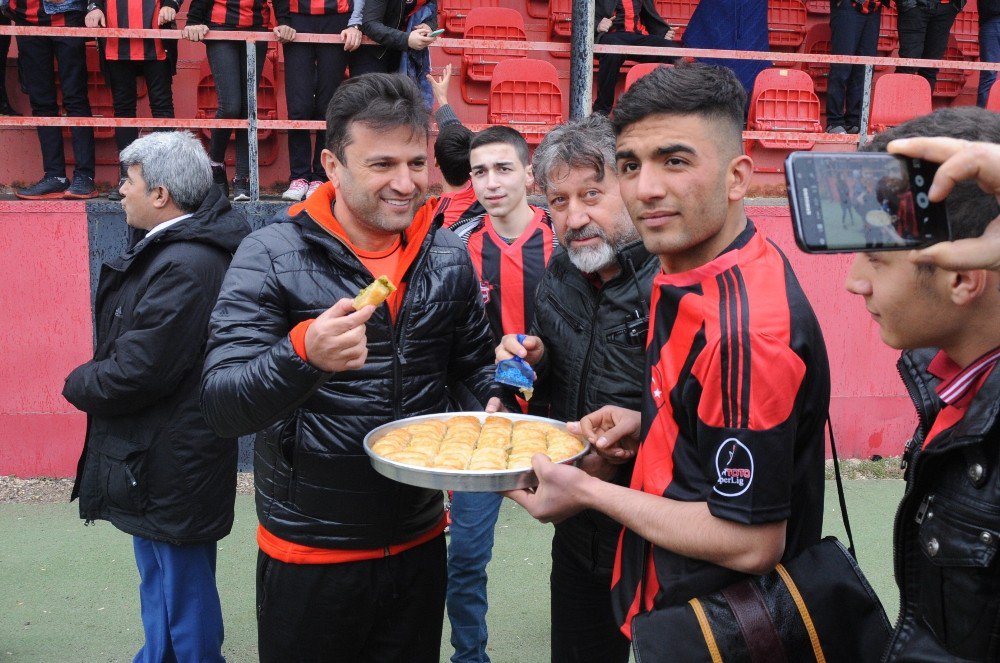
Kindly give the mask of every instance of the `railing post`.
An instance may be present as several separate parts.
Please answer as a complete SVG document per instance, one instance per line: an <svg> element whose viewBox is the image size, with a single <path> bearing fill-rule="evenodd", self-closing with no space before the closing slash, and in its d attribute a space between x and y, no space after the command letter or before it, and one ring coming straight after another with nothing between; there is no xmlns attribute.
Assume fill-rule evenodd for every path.
<svg viewBox="0 0 1000 663"><path fill-rule="evenodd" d="M258 129L257 124L258 118L257 95L256 54L256 41L246 41L247 74L248 142L250 193L251 202L258 202L260 197L258 151Z"/></svg>
<svg viewBox="0 0 1000 663"><path fill-rule="evenodd" d="M583 118L591 112L592 105L594 26L594 17L593 2L589 0L573 0L571 28L570 104L570 119Z"/></svg>
<svg viewBox="0 0 1000 663"><path fill-rule="evenodd" d="M858 145L859 149L865 144L868 132L873 73L873 65L865 64L865 70L863 88L863 95L861 113L859 128L859 141Z"/></svg>

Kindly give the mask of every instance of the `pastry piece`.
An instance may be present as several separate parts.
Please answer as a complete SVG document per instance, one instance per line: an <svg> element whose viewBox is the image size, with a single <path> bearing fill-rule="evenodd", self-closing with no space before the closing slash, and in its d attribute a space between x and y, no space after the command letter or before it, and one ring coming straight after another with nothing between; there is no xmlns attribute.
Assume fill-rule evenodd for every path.
<svg viewBox="0 0 1000 663"><path fill-rule="evenodd" d="M531 468L531 460L533 455L511 455L508 460L508 469L514 470L517 469L526 469Z"/></svg>
<svg viewBox="0 0 1000 663"><path fill-rule="evenodd" d="M406 448L408 442L407 440L393 439L384 439L384 438L377 441L370 446L373 452L379 455L384 456L392 452L401 451Z"/></svg>
<svg viewBox="0 0 1000 663"><path fill-rule="evenodd" d="M409 450L403 450L390 453L383 456L387 459L402 464L420 467L428 467L430 460L428 455Z"/></svg>
<svg viewBox="0 0 1000 663"><path fill-rule="evenodd" d="M460 427L470 426L478 430L482 425L478 418L471 416L466 415L462 416L457 416L451 419L446 423L449 430Z"/></svg>
<svg viewBox="0 0 1000 663"><path fill-rule="evenodd" d="M383 275L377 278L369 285L362 289L354 299L353 306L355 310L359 310L368 305L378 307L397 289L387 276Z"/></svg>
<svg viewBox="0 0 1000 663"><path fill-rule="evenodd" d="M500 449L488 449L476 449L473 454L469 464L469 470L503 470L507 468L507 455L506 450Z"/></svg>

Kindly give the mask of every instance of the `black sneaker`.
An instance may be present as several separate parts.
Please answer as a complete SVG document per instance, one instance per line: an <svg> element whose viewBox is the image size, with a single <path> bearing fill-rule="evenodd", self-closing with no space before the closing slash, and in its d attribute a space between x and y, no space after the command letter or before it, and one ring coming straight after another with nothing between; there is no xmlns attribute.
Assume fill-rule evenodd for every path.
<svg viewBox="0 0 1000 663"><path fill-rule="evenodd" d="M847 132L849 134L859 134L860 130L860 126L853 126L849 128L848 127Z"/></svg>
<svg viewBox="0 0 1000 663"><path fill-rule="evenodd" d="M65 192L63 197L67 199L90 199L95 198L99 195L95 185L94 180L90 177L77 172L74 175L72 182L69 187Z"/></svg>
<svg viewBox="0 0 1000 663"><path fill-rule="evenodd" d="M16 198L30 200L62 199L69 186L68 178L62 177L44 177L43 179L28 187L15 191Z"/></svg>
<svg viewBox="0 0 1000 663"><path fill-rule="evenodd" d="M221 187L223 195L228 198L229 194L229 183L224 165L218 164L220 165L212 165L211 167L213 179L213 183Z"/></svg>
<svg viewBox="0 0 1000 663"><path fill-rule="evenodd" d="M108 192L107 197L108 201L120 201L123 197L120 191L121 188L126 181L126 177L121 177L116 187L112 190Z"/></svg>
<svg viewBox="0 0 1000 663"><path fill-rule="evenodd" d="M250 183L248 177L237 177L232 181L233 199L234 202L246 202L251 200L250 191Z"/></svg>

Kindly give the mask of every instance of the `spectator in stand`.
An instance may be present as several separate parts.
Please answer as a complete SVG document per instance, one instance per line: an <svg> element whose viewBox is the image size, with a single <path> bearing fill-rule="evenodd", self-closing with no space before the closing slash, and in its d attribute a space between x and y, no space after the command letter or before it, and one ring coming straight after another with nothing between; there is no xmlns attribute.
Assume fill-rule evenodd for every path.
<svg viewBox="0 0 1000 663"><path fill-rule="evenodd" d="M373 57L372 49L360 48L362 36L360 28L365 0L283 0L289 3L290 25L297 33L338 34L345 39L343 45L298 42L292 41L283 45L285 61L285 91L289 119L322 121L333 94L345 77L347 70L354 76L378 70L379 61ZM320 159L325 141L325 131L289 130L287 135L290 172L290 185L282 195L283 200L297 202L311 194L327 179Z"/></svg>
<svg viewBox="0 0 1000 663"><path fill-rule="evenodd" d="M677 47L681 43L673 41L674 31L659 14L652 0L597 0L595 6L595 42L601 45ZM677 58L614 54L598 54L597 96L593 110L610 116L619 72L626 59L641 62L674 62Z"/></svg>
<svg viewBox="0 0 1000 663"><path fill-rule="evenodd" d="M461 221L479 216L486 212L478 200L470 179L471 168L469 154L474 133L463 125L448 102L448 91L452 68L450 64L445 66L439 78L428 73L427 79L431 85L438 108L435 112L435 119L438 125L438 135L434 144L435 159L444 179L443 188L435 214L444 214L443 227L448 228Z"/></svg>
<svg viewBox="0 0 1000 663"><path fill-rule="evenodd" d="M876 56L882 6L890 0L831 0L830 28L831 32L831 54L839 55ZM850 133L855 134L859 132L864 78L864 65L833 64L830 68L826 105L827 123L827 133L836 134Z"/></svg>
<svg viewBox="0 0 1000 663"><path fill-rule="evenodd" d="M10 104L6 84L6 76L9 51L12 39L11 35L0 35L0 116L21 116ZM11 20L6 16L0 15L0 26L11 26Z"/></svg>
<svg viewBox="0 0 1000 663"><path fill-rule="evenodd" d="M898 15L899 58L941 59L947 47L951 28L958 13L965 4L965 0L896 0ZM937 75L937 69L929 67L897 67L897 73L915 73L925 78L933 91Z"/></svg>
<svg viewBox="0 0 1000 663"><path fill-rule="evenodd" d="M363 15L362 32L379 45L371 47L380 64L379 71L394 72L400 69L403 53L423 51L437 39L429 34L437 28L437 11L432 11L427 21L416 25L412 30L406 31L407 24L411 15L426 6L436 8L435 3L427 0L366 0Z"/></svg>
<svg viewBox="0 0 1000 663"><path fill-rule="evenodd" d="M235 30L265 31L272 9L278 23L273 32L281 44L294 40L295 30L290 25L289 7L285 2L269 0L192 0L183 34L184 38L194 42L202 41L211 29L222 31ZM246 52L249 42L211 40L205 42L207 55L217 94L218 104L216 119L246 118L248 114ZM234 201L250 201L248 131L237 128L235 176L232 182ZM225 160L232 129L212 129L209 150L214 180L228 196L229 186ZM259 87L267 49L267 42L255 42L256 54L256 80Z"/></svg>
<svg viewBox="0 0 1000 663"><path fill-rule="evenodd" d="M984 62L1000 62L1000 0L978 0L980 60ZM992 87L997 75L995 71L984 71L980 72L977 102L978 107L985 108Z"/></svg>
<svg viewBox="0 0 1000 663"><path fill-rule="evenodd" d="M157 39L128 39L110 38L99 42L111 92L115 117L136 118L137 98L137 78L142 76L146 83L151 113L153 118L174 118L172 79L176 62L176 42L167 42ZM135 8L141 7L141 14L133 13L129 0L93 0L87 7L85 22L88 28L108 27L117 28L172 29L179 6L178 0L130 0ZM135 127L115 127L116 150L120 153L139 137L139 129ZM110 200L122 200L120 190L126 178L126 167L120 164L120 178L117 187L107 194Z"/></svg>
<svg viewBox="0 0 1000 663"><path fill-rule="evenodd" d="M85 39L77 37L55 37L21 36L18 40L18 62L20 82L28 95L33 117L56 117L60 115L57 93L61 91L63 109L68 117L91 117L91 111L87 91L87 76ZM37 183L14 192L18 198L31 200L48 199L90 199L98 195L94 182L95 168L95 149L94 132L91 127L75 127L71 129L73 151L76 163L72 181L67 180L62 127L55 126L38 126L37 131L41 148L44 175ZM42 0L10 0L6 10L16 26L33 27L84 27L85 0L69 0L57 6L62 12L49 14ZM57 87L56 74L57 65L59 74Z"/></svg>

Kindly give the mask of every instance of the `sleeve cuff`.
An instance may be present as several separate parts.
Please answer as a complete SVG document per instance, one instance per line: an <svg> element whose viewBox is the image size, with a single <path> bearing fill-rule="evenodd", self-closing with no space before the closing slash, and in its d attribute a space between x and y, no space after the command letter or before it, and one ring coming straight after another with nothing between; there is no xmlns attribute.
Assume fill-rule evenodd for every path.
<svg viewBox="0 0 1000 663"><path fill-rule="evenodd" d="M289 338L296 353L302 360L308 363L305 340L306 333L309 327L314 322L314 318L298 323L289 333Z"/></svg>

